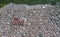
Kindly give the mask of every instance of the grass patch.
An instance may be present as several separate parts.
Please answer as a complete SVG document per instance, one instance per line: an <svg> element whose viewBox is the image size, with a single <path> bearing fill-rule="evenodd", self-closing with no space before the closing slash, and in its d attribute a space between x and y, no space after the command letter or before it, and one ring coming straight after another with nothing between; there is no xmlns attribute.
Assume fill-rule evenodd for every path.
<svg viewBox="0 0 60 37"><path fill-rule="evenodd" d="M4 6L5 4L0 3L0 8Z"/></svg>

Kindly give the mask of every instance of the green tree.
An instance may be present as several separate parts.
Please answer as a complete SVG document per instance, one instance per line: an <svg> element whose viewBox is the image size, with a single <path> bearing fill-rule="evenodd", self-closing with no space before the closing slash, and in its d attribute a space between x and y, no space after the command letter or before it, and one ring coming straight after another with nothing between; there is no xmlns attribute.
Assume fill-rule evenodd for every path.
<svg viewBox="0 0 60 37"><path fill-rule="evenodd" d="M43 34L40 34L39 37L43 37Z"/></svg>

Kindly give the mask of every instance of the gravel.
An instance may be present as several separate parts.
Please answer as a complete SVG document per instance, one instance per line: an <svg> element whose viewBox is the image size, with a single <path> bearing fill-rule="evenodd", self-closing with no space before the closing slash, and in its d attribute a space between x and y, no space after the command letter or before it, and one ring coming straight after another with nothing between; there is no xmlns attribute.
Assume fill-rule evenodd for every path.
<svg viewBox="0 0 60 37"><path fill-rule="evenodd" d="M59 31L60 31L60 28L59 27L60 25L59 24L60 24L60 19L59 18L60 18L60 15L58 15L59 12L58 12L58 9L57 10L55 10L56 8L53 6L52 5L34 5L34 6L28 6L28 5L13 4L13 3L10 3L10 4L4 6L4 7L0 8L0 12L2 12L2 14L0 15L0 17L3 17L0 19L0 35L1 37L40 37L40 36L42 37L52 37L54 35L54 37L57 37L57 36L60 37L60 32ZM20 19L22 18L25 19L25 22L24 25L13 25L11 21L13 20L14 17L16 17ZM59 16L56 16L56 14ZM43 35L41 36L41 34ZM58 23L58 26L57 26ZM57 20L59 20L57 21ZM57 13L56 12L57 12Z"/></svg>

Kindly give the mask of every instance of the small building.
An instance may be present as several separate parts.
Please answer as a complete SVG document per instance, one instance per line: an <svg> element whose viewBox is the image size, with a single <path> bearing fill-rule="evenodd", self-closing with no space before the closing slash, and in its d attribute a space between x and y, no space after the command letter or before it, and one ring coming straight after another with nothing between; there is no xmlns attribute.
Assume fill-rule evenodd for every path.
<svg viewBox="0 0 60 37"><path fill-rule="evenodd" d="M20 20L17 18L15 18L12 20L12 24L15 25L23 25L24 23L24 19L20 19Z"/></svg>

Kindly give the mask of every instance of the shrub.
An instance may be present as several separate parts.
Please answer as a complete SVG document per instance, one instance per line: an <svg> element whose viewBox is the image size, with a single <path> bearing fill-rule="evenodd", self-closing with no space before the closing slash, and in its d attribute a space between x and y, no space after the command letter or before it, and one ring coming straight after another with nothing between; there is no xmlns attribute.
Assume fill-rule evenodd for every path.
<svg viewBox="0 0 60 37"><path fill-rule="evenodd" d="M51 1L51 5L56 5L56 2L55 1Z"/></svg>

